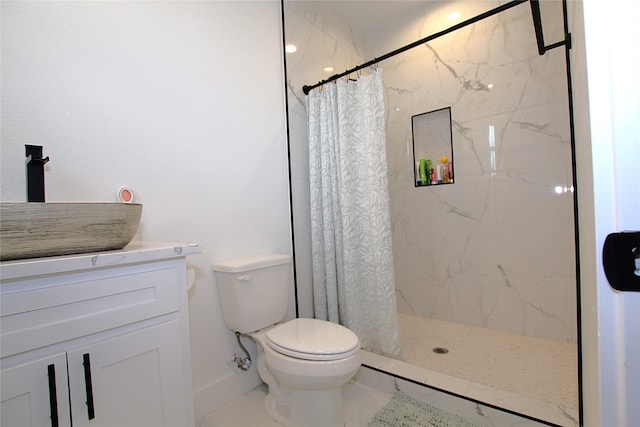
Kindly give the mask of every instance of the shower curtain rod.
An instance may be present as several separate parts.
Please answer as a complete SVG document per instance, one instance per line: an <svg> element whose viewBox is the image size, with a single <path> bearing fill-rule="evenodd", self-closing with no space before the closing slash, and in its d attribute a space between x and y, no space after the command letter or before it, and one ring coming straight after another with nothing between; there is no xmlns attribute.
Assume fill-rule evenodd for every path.
<svg viewBox="0 0 640 427"><path fill-rule="evenodd" d="M303 85L303 92L306 96L313 89L358 71L376 64L381 61L385 60L447 34L479 21L509 9L519 4L531 1L532 12L534 16L534 24L538 44L539 52L542 51L540 47L542 42L543 49L541 55L544 53L544 44L542 41L542 30L539 7L536 0L513 0L509 2L441 31L414 42L374 59L338 74L332 76L313 85ZM534 9L534 3L536 3L535 8L537 11L537 18ZM556 46L548 46L551 48Z"/></svg>

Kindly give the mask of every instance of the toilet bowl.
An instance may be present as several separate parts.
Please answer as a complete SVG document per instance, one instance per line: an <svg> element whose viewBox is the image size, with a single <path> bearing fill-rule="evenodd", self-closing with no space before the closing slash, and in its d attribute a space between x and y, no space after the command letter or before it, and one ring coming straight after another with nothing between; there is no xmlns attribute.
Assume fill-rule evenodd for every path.
<svg viewBox="0 0 640 427"><path fill-rule="evenodd" d="M260 378L269 386L269 393L265 399L265 409L275 420L288 427L343 427L344 421L341 387L353 377L361 365L362 357L359 340L356 334L342 325L318 319L300 318L284 321L287 311L291 272L291 258L286 255L263 255L235 259L219 262L213 265L218 282L225 321L230 329L250 337L257 343L258 353L256 364Z"/></svg>
<svg viewBox="0 0 640 427"><path fill-rule="evenodd" d="M341 387L353 377L361 365L362 357L359 340L353 332L339 325L321 320L299 318L249 335L258 343L258 371L262 379L269 387L269 394L265 400L265 407L268 413L279 422L287 426L312 426L323 427L344 426L344 420ZM318 333L318 341L303 339L313 337L313 332ZM322 336L333 335L334 339L324 340Z"/></svg>

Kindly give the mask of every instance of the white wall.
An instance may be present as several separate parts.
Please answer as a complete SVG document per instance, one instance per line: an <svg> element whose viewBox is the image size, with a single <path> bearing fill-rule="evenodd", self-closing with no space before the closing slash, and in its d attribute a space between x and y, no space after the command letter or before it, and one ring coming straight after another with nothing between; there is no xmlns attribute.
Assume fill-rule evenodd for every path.
<svg viewBox="0 0 640 427"><path fill-rule="evenodd" d="M582 348L584 404L584 426L634 426L640 417L640 408L637 403L640 392L640 371L638 363L640 356L640 325L637 320L640 307L640 293L615 292L609 285L602 268L602 248L604 240L609 233L625 230L640 230L640 179L638 172L640 153L638 138L640 131L640 84L635 76L634 58L630 53L636 49L635 42L640 36L635 20L640 12L637 2L629 1L617 2L615 8L596 0L569 3L576 7L573 57L574 97L576 109L576 134L581 251L581 272L583 344Z"/></svg>
<svg viewBox="0 0 640 427"><path fill-rule="evenodd" d="M125 184L135 190L136 200L144 205L138 240L201 243L203 254L188 258L196 271L196 284L190 296L193 374L196 397L196 418L259 383L255 370L242 374L224 361L229 353L239 352L233 336L224 323L210 262L233 256L269 251L291 253L279 1L68 2L2 1L2 67L1 200L24 201L24 144L42 145L51 162L45 167L47 201L114 201L117 188Z"/></svg>

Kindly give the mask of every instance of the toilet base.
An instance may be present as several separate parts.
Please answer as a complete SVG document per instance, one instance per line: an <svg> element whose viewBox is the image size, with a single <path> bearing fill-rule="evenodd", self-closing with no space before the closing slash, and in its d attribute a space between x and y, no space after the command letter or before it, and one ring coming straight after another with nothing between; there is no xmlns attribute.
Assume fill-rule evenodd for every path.
<svg viewBox="0 0 640 427"><path fill-rule="evenodd" d="M288 426L289 412L289 405L278 405L273 395L270 394L266 396L264 402L264 406L268 414L276 421L285 426Z"/></svg>
<svg viewBox="0 0 640 427"><path fill-rule="evenodd" d="M341 388L329 390L298 390L291 392L291 399L289 405L278 405L275 398L270 393L265 399L265 407L270 416L280 423L288 427L344 427L344 417Z"/></svg>

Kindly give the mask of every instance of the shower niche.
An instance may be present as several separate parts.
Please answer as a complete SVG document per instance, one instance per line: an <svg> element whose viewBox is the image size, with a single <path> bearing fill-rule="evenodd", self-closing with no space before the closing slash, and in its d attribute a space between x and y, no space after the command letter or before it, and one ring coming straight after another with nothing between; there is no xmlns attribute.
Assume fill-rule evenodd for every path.
<svg viewBox="0 0 640 427"><path fill-rule="evenodd" d="M413 155L414 159L414 181L415 187L431 186L454 183L454 171L452 137L451 118L451 107L447 107L412 116Z"/></svg>

